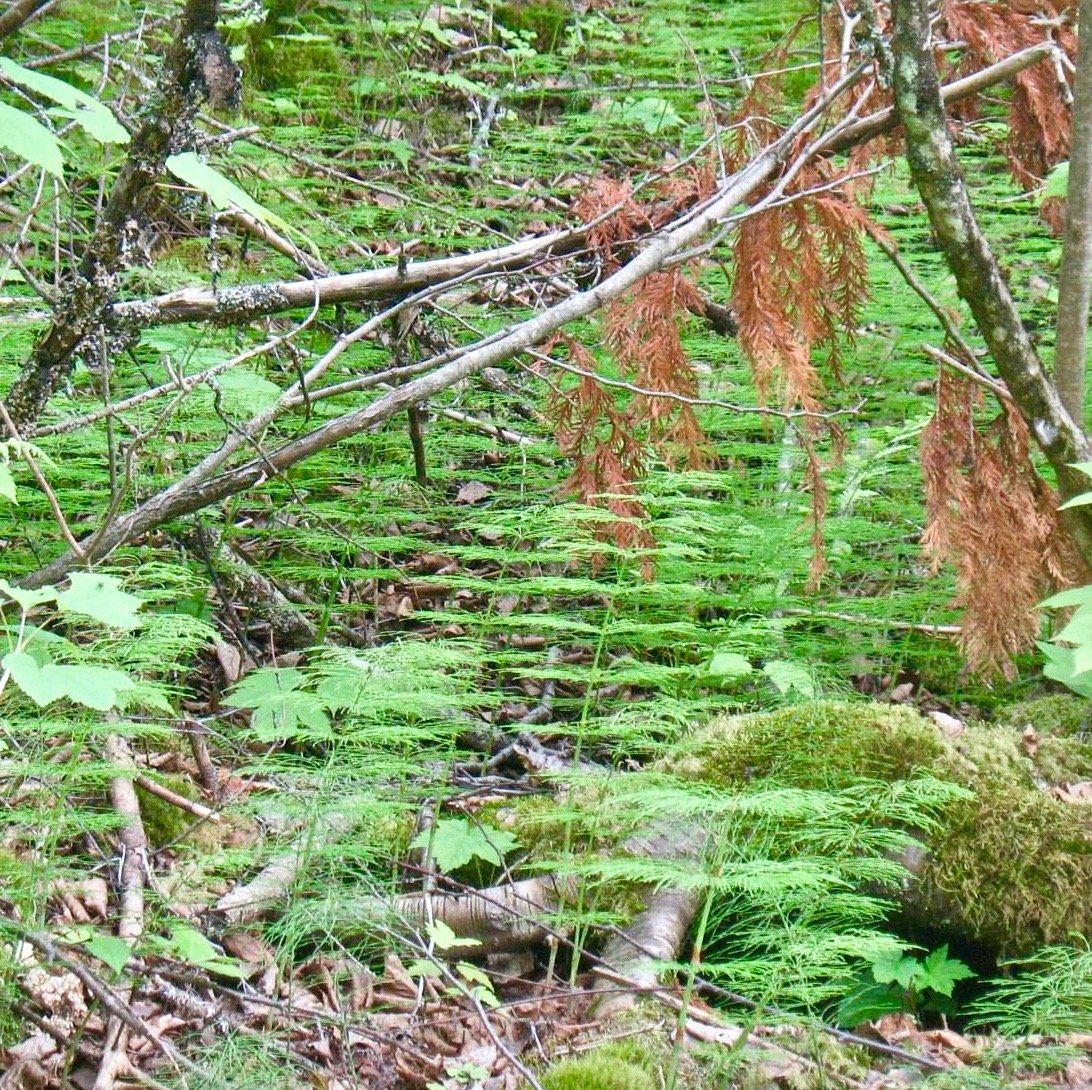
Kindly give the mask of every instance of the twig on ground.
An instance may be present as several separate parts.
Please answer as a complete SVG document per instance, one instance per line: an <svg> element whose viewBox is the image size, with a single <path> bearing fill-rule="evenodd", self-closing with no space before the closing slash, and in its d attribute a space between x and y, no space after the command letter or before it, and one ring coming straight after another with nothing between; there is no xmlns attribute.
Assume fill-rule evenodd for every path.
<svg viewBox="0 0 1092 1090"><path fill-rule="evenodd" d="M144 775L134 775L133 780L134 784L169 804L187 812L198 818L218 824L222 823L222 818L217 812L197 802L175 792Z"/></svg>
<svg viewBox="0 0 1092 1090"><path fill-rule="evenodd" d="M188 1059L167 1039L156 1033L136 1012L129 1003L78 960L62 952L50 938L24 927L10 920L5 921L4 926L13 928L20 938L36 949L48 960L62 966L76 976L87 989L102 1005L104 1009L132 1031L148 1040L173 1063L192 1074L206 1078L210 1077L199 1066Z"/></svg>

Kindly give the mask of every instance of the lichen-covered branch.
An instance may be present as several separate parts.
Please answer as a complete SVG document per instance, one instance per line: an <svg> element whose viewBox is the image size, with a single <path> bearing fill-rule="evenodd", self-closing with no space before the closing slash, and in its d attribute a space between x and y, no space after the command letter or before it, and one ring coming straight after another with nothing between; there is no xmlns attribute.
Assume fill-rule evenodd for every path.
<svg viewBox="0 0 1092 1090"><path fill-rule="evenodd" d="M959 293L968 305L1000 373L1032 434L1056 473L1064 496L1086 490L1086 479L1071 464L1092 459L1092 443L1067 412L1028 335L993 254L977 222L959 167L942 104L938 74L930 42L929 6L926 0L897 0L893 6L894 87L897 112L905 130L908 163L916 186L925 204L934 234L957 283ZM1083 555L1092 559L1092 508L1082 507L1071 510L1067 525Z"/></svg>
<svg viewBox="0 0 1092 1090"><path fill-rule="evenodd" d="M159 94L133 139L95 231L77 268L70 272L53 319L4 399L17 428L23 429L37 419L50 397L70 375L76 353L86 350L102 324L104 308L113 300L119 275L130 262L141 231L141 221L170 154L185 150L191 145L193 124L199 108L209 95L203 63L218 18L219 0L187 0L179 21L178 31L165 60Z"/></svg>
<svg viewBox="0 0 1092 1090"><path fill-rule="evenodd" d="M659 233L628 263L592 288L575 294L498 336L478 342L449 362L384 394L360 409L338 417L286 444L236 467L212 474L200 465L161 492L101 529L85 544L83 561L70 551L23 581L28 586L40 586L59 580L76 562L95 562L125 543L172 519L196 511L249 488L346 439L377 428L393 416L440 393L459 382L539 344L570 322L589 316L620 297L676 255L689 249L715 226L728 222L736 208L776 175L796 146L797 140L819 120L848 83L844 81L767 148L726 181L719 192L699 210L688 213ZM823 145L819 142L800 154L809 157ZM254 434L250 425L244 425L237 434Z"/></svg>

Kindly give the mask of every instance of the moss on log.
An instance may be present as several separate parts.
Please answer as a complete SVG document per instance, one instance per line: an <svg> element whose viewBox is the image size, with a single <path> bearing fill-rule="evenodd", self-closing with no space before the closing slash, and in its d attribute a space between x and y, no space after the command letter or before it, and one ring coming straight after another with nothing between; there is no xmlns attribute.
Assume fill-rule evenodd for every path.
<svg viewBox="0 0 1092 1090"><path fill-rule="evenodd" d="M912 866L919 879L905 890L904 909L912 925L938 929L1011 955L1026 954L1042 943L1064 941L1074 933L1092 937L1092 804L1064 800L1055 789L1087 778L1092 765L1092 746L1079 713L1061 715L1056 704L1044 706L1041 717L1033 704L1022 706L1016 717L996 726L969 726L949 734L913 709L889 705L816 703L765 713L722 718L694 729L662 763L668 771L731 788L764 778L783 785L806 788L836 788L869 779L893 782L926 772L971 790L974 798L949 805L938 830L927 837L925 857Z"/></svg>

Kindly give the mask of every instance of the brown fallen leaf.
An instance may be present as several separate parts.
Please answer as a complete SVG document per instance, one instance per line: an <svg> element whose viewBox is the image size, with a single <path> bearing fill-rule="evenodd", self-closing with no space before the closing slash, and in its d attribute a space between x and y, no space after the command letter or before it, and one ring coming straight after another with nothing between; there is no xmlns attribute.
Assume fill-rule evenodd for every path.
<svg viewBox="0 0 1092 1090"><path fill-rule="evenodd" d="M470 505L479 503L493 494L493 489L487 485L477 480L471 480L459 488L454 503Z"/></svg>

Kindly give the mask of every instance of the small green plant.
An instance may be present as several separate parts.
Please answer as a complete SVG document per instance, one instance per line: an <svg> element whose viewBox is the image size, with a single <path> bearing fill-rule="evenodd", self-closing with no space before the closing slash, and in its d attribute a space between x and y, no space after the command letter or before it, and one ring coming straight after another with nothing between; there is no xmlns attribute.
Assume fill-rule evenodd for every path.
<svg viewBox="0 0 1092 1090"><path fill-rule="evenodd" d="M1020 1036L1032 1034L1057 1035L1092 1032L1092 950L1086 942L1084 947L1050 946L1042 948L1030 958L1005 964L1022 969L1013 978L992 980L990 991L969 1006L972 1026L988 1026L1007 1036Z"/></svg>
<svg viewBox="0 0 1092 1090"><path fill-rule="evenodd" d="M1041 609L1075 609L1065 626L1051 637L1049 642L1039 642L1038 646L1048 661L1043 671L1046 677L1058 681L1084 697L1092 697L1092 584L1063 591L1041 602ZM1062 509L1092 504L1092 490L1075 496L1062 505ZM1080 463L1073 467L1092 478L1092 463Z"/></svg>
<svg viewBox="0 0 1092 1090"><path fill-rule="evenodd" d="M868 981L844 998L837 1009L837 1020L840 1025L851 1026L893 1013L906 1012L915 1014L930 1011L950 1013L955 983L976 975L963 961L948 956L948 948L945 944L923 958L906 954L903 948L894 947L882 953L873 960L866 975Z"/></svg>

